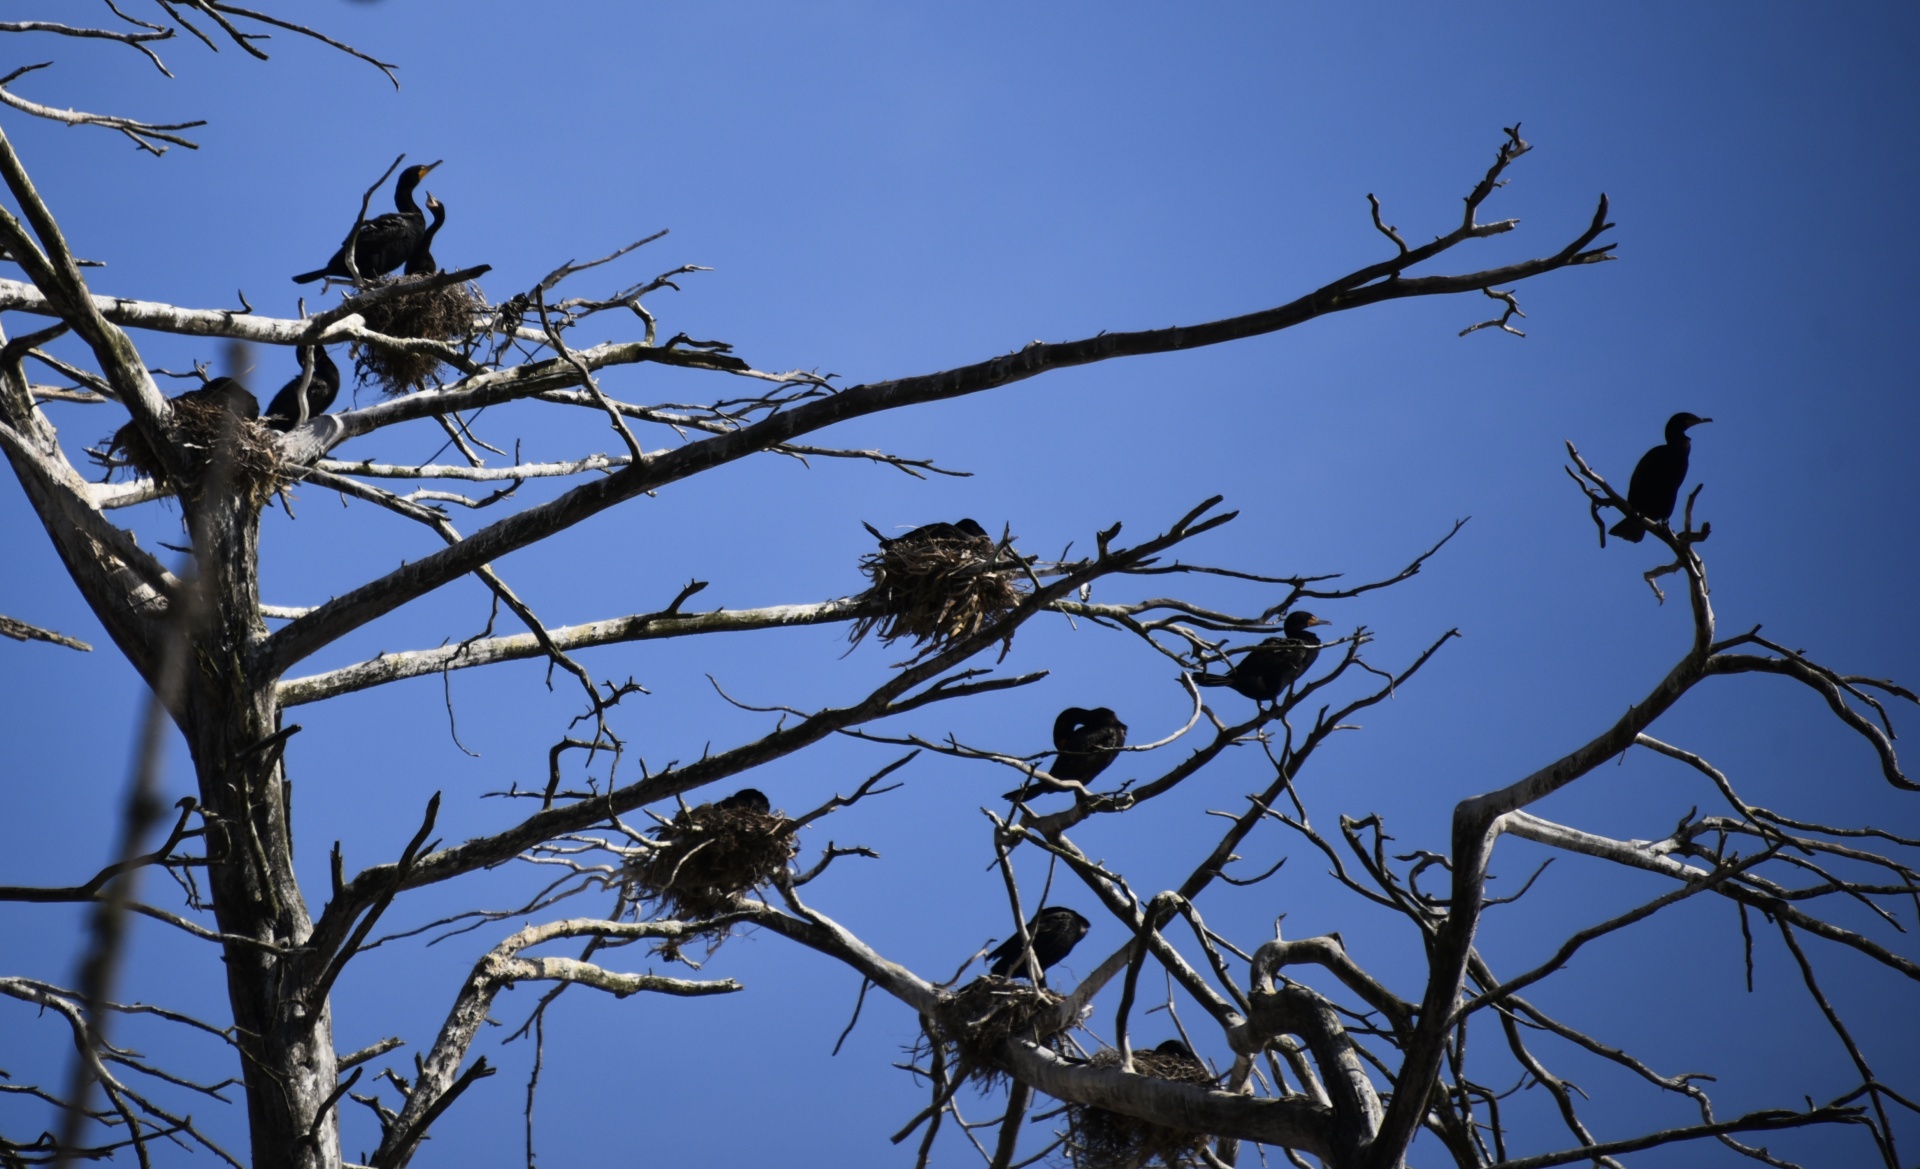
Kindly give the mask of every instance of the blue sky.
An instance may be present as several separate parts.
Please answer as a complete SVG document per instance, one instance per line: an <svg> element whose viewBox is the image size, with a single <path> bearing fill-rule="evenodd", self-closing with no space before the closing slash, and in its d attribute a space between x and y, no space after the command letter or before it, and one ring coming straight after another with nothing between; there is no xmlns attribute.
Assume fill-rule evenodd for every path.
<svg viewBox="0 0 1920 1169"><path fill-rule="evenodd" d="M332 252L362 191L396 154L446 161L426 185L449 205L442 264L492 263L484 288L502 299L559 265L671 228L587 293L687 263L712 266L652 301L666 331L725 339L758 368L834 371L845 384L944 368L1047 340L1210 319L1278 303L1385 254L1365 194L1415 243L1445 230L1512 123L1535 145L1482 215L1522 223L1435 270L1545 255L1576 235L1606 191L1621 259L1524 284L1525 338L1458 331L1493 309L1479 297L1384 305L1234 345L1067 371L963 400L845 425L821 440L933 458L973 477L916 481L879 467L770 458L730 467L623 507L498 567L552 625L658 608L691 576L712 582L699 604L742 606L818 600L854 591L865 532L968 514L1047 553L1121 519L1139 537L1217 492L1242 515L1191 555L1256 572L1388 575L1465 515L1464 533L1411 583L1316 611L1376 633L1369 660L1395 667L1453 626L1465 636L1315 761L1300 786L1317 824L1380 812L1401 850L1444 847L1451 806L1577 746L1648 689L1686 644L1684 607L1657 604L1640 579L1652 547L1596 546L1583 501L1561 471L1567 439L1619 483L1676 409L1712 416L1693 453L1720 628L1753 626L1848 673L1920 679L1910 586L1919 516L1906 455L1920 430L1910 346L1916 242L1902 221L1918 179L1920 18L1909 7L1280 5L540 5L325 4L313 18L401 68L402 89L341 55L276 40L271 64L176 42L171 81L117 46L58 46L60 64L14 86L34 100L167 119L208 116L199 149L150 159L109 134L6 117L5 126L104 292L291 316L300 272ZM785 1163L796 1146L851 1166L906 1163L885 1138L925 1101L893 1062L914 1020L876 999L842 1054L828 1058L858 979L771 936L729 941L707 969L750 988L723 1001L605 1000L575 989L550 1018L538 1119L546 1164L631 1156ZM396 854L436 789L449 841L501 826L510 810L481 793L538 781L577 699L526 664L453 677L461 752L438 680L418 680L303 710L291 756L302 872L322 890L327 845L341 838L351 868ZM1756 990L1746 995L1734 911L1702 897L1596 947L1538 1000L1666 1071L1712 1070L1722 1114L1836 1095L1854 1078L1771 933L1758 934ZM111 847L98 810L120 790L141 688L72 591L17 487L0 485L1 611L90 640L96 653L0 646L14 824L0 882L84 879ZM1007 784L992 770L925 759L902 790L842 814L817 835L881 851L814 886L813 901L910 967L940 977L1007 924L979 806ZM611 648L586 656L594 673L645 682L616 722L652 766L741 740L766 724L725 706L704 675L748 702L817 705L865 692L898 657L829 628ZM1916 811L1810 692L1755 677L1705 687L1655 730L1719 764L1752 802L1794 816L1915 833ZM1004 668L1052 670L1034 689L920 713L898 729L1035 752L1060 706L1112 705L1142 739L1182 720L1184 697L1166 663L1116 634L1044 620L1023 630ZM1416 998L1417 939L1324 881L1320 857L1276 831L1249 842L1248 865L1292 857L1275 880L1202 903L1212 925L1251 947L1284 911L1290 936L1339 930L1358 959ZM311 605L436 544L425 531L311 488L266 523L266 600ZM393 944L355 966L334 999L342 1049L390 1034L429 1043L462 972L506 925L424 949ZM1266 765L1239 751L1160 804L1076 837L1150 891L1185 874ZM1531 966L1557 937L1651 895L1654 886L1561 859L1527 901L1491 916L1481 943L1502 970ZM1653 839L1714 793L1679 766L1637 753L1538 809L1596 832ZM527 1050L482 1045L504 1072L463 1099L419 1163L505 1165L518 1156ZM1913 1085L1912 987L1829 948L1815 954L1884 1078ZM327 649L315 669L470 634L486 619L479 587L462 582ZM128 993L219 1012L215 957L143 929ZM835 743L770 767L757 782L788 810L809 808L892 758L877 747ZM1603 1138L1692 1117L1562 1048L1547 1056L1597 1098L1582 1111ZM544 459L617 446L591 419L525 408L482 420L481 435ZM8 972L68 976L77 916L7 905ZM537 875L509 869L397 905L392 926L525 898ZM650 402L738 392L734 385L628 368L606 377L608 391ZM48 1021L0 1012L10 1073L58 1047ZM1769 1145L1826 1164L1863 1163L1864 1138L1779 1135ZM419 460L442 441L428 425L349 446L352 456ZM1564 1146L1539 1091L1521 1094L1518 1153ZM73 454L123 420L70 406L53 412ZM211 345L143 336L143 353L170 369L221 357ZM758 1120L714 1138L715 1095L746 1088ZM1277 598L1254 587L1196 583L1185 594L1257 610ZM178 538L176 512L148 506L133 521L146 544ZM1637 1165L1732 1163L1723 1150L1649 1153ZM1508 841L1495 871L1516 886L1536 856ZM1117 926L1097 920L1083 969L1118 942ZM293 368L287 353L256 353L268 389ZM1106 587L1109 600L1170 589L1153 578ZM516 1025L535 995L520 989L495 1014ZM242 1117L197 1110L239 1144ZM348 1153L373 1143L356 1109ZM627 336L610 317L581 341Z"/></svg>

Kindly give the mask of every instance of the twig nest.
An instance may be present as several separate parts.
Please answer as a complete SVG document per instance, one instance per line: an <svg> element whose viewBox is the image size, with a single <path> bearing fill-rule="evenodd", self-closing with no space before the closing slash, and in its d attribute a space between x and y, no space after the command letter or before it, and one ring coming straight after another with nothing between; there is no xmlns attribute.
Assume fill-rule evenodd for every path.
<svg viewBox="0 0 1920 1169"><path fill-rule="evenodd" d="M884 645L908 637L926 653L981 631L1016 607L1028 592L1023 563L1011 548L1002 548L989 537L958 532L942 536L894 540L862 558L860 568L872 584L862 596L869 610L853 624L849 640L856 646L874 630ZM1010 631L1001 652L1011 643Z"/></svg>
<svg viewBox="0 0 1920 1169"><path fill-rule="evenodd" d="M198 499L210 484L223 481L258 507L288 481L279 458L276 433L257 424L259 409L256 397L231 378L220 378L170 399L174 434L188 459L186 481L175 483L133 422L119 427L106 446L107 456L185 497Z"/></svg>
<svg viewBox="0 0 1920 1169"><path fill-rule="evenodd" d="M1013 1038L1050 1046L1062 1029L1055 1024L1062 995L1018 981L990 974L976 978L942 1001L930 1022L929 1037L950 1047L953 1065L967 1067L981 1087L990 1087L1005 1076L994 1052L1005 1042Z"/></svg>
<svg viewBox="0 0 1920 1169"><path fill-rule="evenodd" d="M360 312L369 330L400 339L421 339L460 345L473 339L476 315L487 305L476 284L461 283L403 295L368 306ZM437 384L442 361L435 354L398 352L356 342L353 347L356 377L360 383L377 385L385 394L396 395L427 388L429 380ZM368 282L369 289L423 281L428 277L400 275Z"/></svg>
<svg viewBox="0 0 1920 1169"><path fill-rule="evenodd" d="M1074 1169L1135 1169L1157 1163L1175 1169L1204 1164L1200 1152L1210 1135L1170 1128L1092 1106L1069 1104L1066 1109L1069 1126L1065 1149ZM1171 1041L1156 1049L1133 1052L1133 1070L1138 1074L1201 1087L1214 1087L1215 1075L1178 1041ZM1106 1049L1094 1054L1088 1063L1095 1067L1117 1067L1121 1061L1118 1050Z"/></svg>
<svg viewBox="0 0 1920 1169"><path fill-rule="evenodd" d="M784 871L797 852L797 823L778 813L735 798L688 809L657 834L654 848L629 864L629 877L643 900L654 902L671 918L690 919L710 917L730 909L735 898L767 884Z"/></svg>

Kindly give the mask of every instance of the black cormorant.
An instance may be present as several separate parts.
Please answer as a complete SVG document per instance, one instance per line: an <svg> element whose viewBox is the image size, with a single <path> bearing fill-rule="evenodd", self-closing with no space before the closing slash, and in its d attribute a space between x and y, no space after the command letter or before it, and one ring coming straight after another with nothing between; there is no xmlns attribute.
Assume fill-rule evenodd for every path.
<svg viewBox="0 0 1920 1169"><path fill-rule="evenodd" d="M1285 638L1266 638L1223 675L1193 674L1194 681L1201 686L1226 686L1259 703L1271 703L1310 668L1319 651L1320 640L1309 628L1331 623L1302 610L1287 613L1283 627Z"/></svg>
<svg viewBox="0 0 1920 1169"><path fill-rule="evenodd" d="M1053 730L1053 740L1057 753L1055 761L1049 771L1055 778L1085 782L1093 779L1113 762L1126 742L1127 728L1110 708L1087 709L1068 707L1056 719Z"/></svg>
<svg viewBox="0 0 1920 1169"><path fill-rule="evenodd" d="M1056 749L1055 761L1047 770L1056 779L1083 783L1092 780L1113 762L1126 742L1127 727L1110 708L1087 709L1070 707L1058 714L1053 727L1053 743ZM1003 796L1009 800L1021 798L1023 794L1033 794L1024 786Z"/></svg>
<svg viewBox="0 0 1920 1169"><path fill-rule="evenodd" d="M1188 1045L1180 1039L1175 1038L1164 1041L1151 1050L1160 1055L1180 1057L1198 1063L1198 1059Z"/></svg>
<svg viewBox="0 0 1920 1169"><path fill-rule="evenodd" d="M313 367L306 394L307 409L305 418L310 419L325 413L337 398L341 383L340 372L323 347L313 347ZM275 395L262 417L266 426L277 431L289 431L301 422L297 394L302 376L298 373Z"/></svg>
<svg viewBox="0 0 1920 1169"><path fill-rule="evenodd" d="M395 212L384 213L361 223L354 254L361 278L384 275L401 266L414 256L426 232L425 216L413 200L413 191L426 174L441 163L410 166L401 172L395 188ZM310 283L326 277L351 278L346 265L346 246L345 241L324 268L294 276L295 283Z"/></svg>
<svg viewBox="0 0 1920 1169"><path fill-rule="evenodd" d="M426 207L431 219L416 249L407 260L403 271L404 275L419 275L439 272L437 264L431 253L431 247L436 234L445 222L446 214L444 204L428 192L426 196Z"/></svg>
<svg viewBox="0 0 1920 1169"><path fill-rule="evenodd" d="M885 549L897 544L928 543L935 541L956 540L971 538L991 539L985 529L976 521L970 518L964 518L955 523L937 522L914 528L900 537L886 537L870 524L862 523Z"/></svg>
<svg viewBox="0 0 1920 1169"><path fill-rule="evenodd" d="M1054 906L1040 909L1028 923L1027 928L1035 958L1042 972L1063 961L1090 929L1089 921L1072 909ZM992 961L990 973L1003 977L1030 977L1019 935L1015 934L986 956Z"/></svg>
<svg viewBox="0 0 1920 1169"><path fill-rule="evenodd" d="M1691 442L1685 431L1693 426L1713 421L1687 412L1671 415L1665 427L1665 442L1643 454L1632 474L1627 499L1638 515L1627 515L1609 530L1611 534L1629 542L1640 543L1647 529L1643 519L1665 523L1670 520L1687 473Z"/></svg>
<svg viewBox="0 0 1920 1169"><path fill-rule="evenodd" d="M719 808L751 811L764 815L770 814L770 800L761 790L746 788L715 802L714 807Z"/></svg>

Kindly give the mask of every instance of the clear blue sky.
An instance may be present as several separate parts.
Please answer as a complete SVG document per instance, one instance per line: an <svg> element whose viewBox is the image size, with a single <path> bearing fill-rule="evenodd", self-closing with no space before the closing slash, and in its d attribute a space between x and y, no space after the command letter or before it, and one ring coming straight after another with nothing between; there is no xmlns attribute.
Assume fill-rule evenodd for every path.
<svg viewBox="0 0 1920 1169"><path fill-rule="evenodd" d="M199 149L150 159L110 134L0 116L81 254L104 259L99 292L292 315L296 273L332 252L363 189L395 155L446 160L427 185L451 210L436 250L443 264L492 263L486 291L504 298L557 265L672 229L587 292L688 262L714 267L653 302L666 331L727 340L756 367L831 370L848 383L961 365L1041 340L1200 321L1278 303L1385 254L1363 196L1416 243L1448 228L1512 122L1536 145L1485 212L1522 226L1449 262L1477 267L1558 249L1609 194L1621 260L1525 284L1526 337L1456 333L1494 307L1478 297L1386 305L1225 347L1081 369L831 432L824 440L930 457L974 476L918 482L879 467L764 459L668 489L499 566L551 625L658 608L691 576L712 582L702 605L815 601L855 590L863 531L970 514L1049 553L1119 519L1140 536L1216 492L1242 516L1193 555L1257 572L1387 575L1468 514L1467 530L1414 582L1320 611L1377 633L1371 660L1395 667L1451 626L1466 636L1314 763L1300 787L1318 824L1379 811L1401 850L1443 847L1454 801L1513 779L1585 740L1646 691L1685 646L1686 614L1642 585L1652 546L1597 548L1583 501L1560 469L1567 438L1619 483L1676 409L1714 417L1695 442L1714 603L1728 633L1754 625L1846 672L1920 680L1911 585L1919 517L1908 455L1920 427L1911 344L1917 242L1904 220L1920 175L1920 18L1910 6L969 5L468 3L325 4L312 19L402 68L399 93L363 63L278 39L272 64L176 42L170 82L122 47L58 45L59 65L15 86L31 99L169 120L208 116ZM877 996L840 1057L828 1058L858 979L771 936L732 940L707 969L748 983L746 994L699 1003L570 992L550 1019L539 1118L543 1163L794 1163L794 1147L846 1166L909 1164L885 1139L925 1101L893 1062L914 1020ZM464 755L451 739L439 680L413 681L303 711L291 754L300 864L318 903L329 843L343 839L350 869L395 855L436 789L448 841L503 825L511 809L481 793L538 782L577 699L524 665L452 678ZM1757 988L1745 994L1734 910L1703 896L1589 952L1538 1000L1665 1071L1714 1071L1721 1114L1832 1097L1855 1079L1768 930L1757 936ZM101 810L120 792L141 688L72 591L16 485L0 485L0 611L90 640L96 653L0 644L10 821L0 882L84 880L111 847ZM815 885L811 900L911 967L938 978L1007 924L979 806L1007 785L1003 773L934 759L815 835L882 851ZM861 692L899 657L825 629L596 650L594 673L645 682L617 723L652 766L739 741L766 724L725 707L703 675L749 702L818 705ZM1749 678L1707 687L1655 730L1721 765L1750 801L1795 816L1916 833L1920 818L1810 692ZM1116 635L1044 620L1023 631L1005 668L1053 670L1035 689L919 714L899 729L1035 752L1061 705L1112 705L1142 738L1178 724L1184 699L1164 661ZM1417 942L1401 924L1333 890L1311 851L1274 831L1243 849L1253 866L1292 854L1279 878L1202 903L1213 926L1251 947L1283 911L1292 936L1339 930L1358 959L1416 998ZM309 605L435 545L424 530L309 488L266 523L266 600ZM355 966L334 999L343 1050L392 1034L429 1044L462 973L505 924L428 949L392 944ZM1188 870L1266 765L1241 751L1158 805L1077 837L1150 892ZM1655 889L1562 859L1522 905L1493 913L1481 943L1502 970L1531 966L1555 939ZM1713 791L1680 767L1638 753L1539 810L1598 832L1656 838ZM479 1046L504 1071L459 1102L419 1164L514 1164L528 1050ZM1815 952L1883 1077L1914 1087L1913 987L1828 947ZM486 618L478 586L459 584L329 649L317 668L468 635ZM129 995L219 1013L220 968L212 953L142 929ZM1603 1139L1694 1117L1559 1047L1553 1065L1597 1097L1583 1112ZM786 809L807 809L892 757L845 743L769 767L759 782ZM4 905L5 972L69 977L76 915ZM483 419L481 434L539 459L613 447L604 429L526 408ZM395 927L475 903L512 908L538 875L510 869L396 906ZM0 1046L16 1079L61 1052L51 1023L1 1008ZM658 402L737 388L628 368L605 379L621 396ZM418 460L441 443L428 425L350 445L353 456ZM1539 1091L1522 1094L1519 1153L1566 1145ZM58 409L70 454L123 421L98 409ZM213 346L142 337L155 365L219 360ZM144 543L179 539L175 512L151 506L136 520ZM1634 1165L1733 1163L1724 1149L1650 1153ZM1867 1163L1859 1135L1829 1139L1817 1164ZM1200 584L1190 594L1255 609L1277 597ZM1512 888L1536 858L1509 841L1495 867ZM194 1109L217 1132L244 1145L240 1110ZM266 388L293 368L286 353L259 353ZM516 1025L538 992L522 988L495 1011ZM1082 972L1120 938L1097 920ZM374 1143L356 1107L347 1154ZM1789 1157L1816 1143L1784 1134L1766 1142ZM9 1100L0 1125L38 1124Z"/></svg>

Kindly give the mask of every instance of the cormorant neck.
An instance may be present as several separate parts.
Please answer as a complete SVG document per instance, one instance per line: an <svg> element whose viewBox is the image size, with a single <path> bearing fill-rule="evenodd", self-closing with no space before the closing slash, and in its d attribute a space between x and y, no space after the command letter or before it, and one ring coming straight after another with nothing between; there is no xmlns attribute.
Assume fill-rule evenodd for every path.
<svg viewBox="0 0 1920 1169"><path fill-rule="evenodd" d="M401 213L418 217L423 214L413 198L413 193L420 180L417 170L410 168L400 179L396 186L394 199L396 207Z"/></svg>

